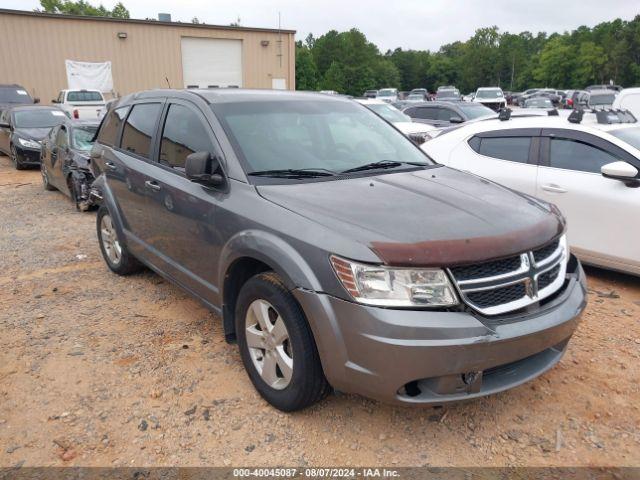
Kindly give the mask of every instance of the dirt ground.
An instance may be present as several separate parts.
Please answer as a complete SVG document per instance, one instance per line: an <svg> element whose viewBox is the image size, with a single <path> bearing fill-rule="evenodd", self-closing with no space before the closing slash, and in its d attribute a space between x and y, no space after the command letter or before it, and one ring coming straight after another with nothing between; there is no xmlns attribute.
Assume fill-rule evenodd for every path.
<svg viewBox="0 0 640 480"><path fill-rule="evenodd" d="M547 374L514 390L477 401L437 408L399 408L336 392L320 404L300 413L286 414L274 410L257 395L244 372L236 347L224 343L219 319L178 288L149 272L125 278L110 273L102 260L95 235L95 212L80 213L58 192L44 192L38 170L14 171L7 157L0 157L0 466L162 466L279 466L372 466L493 466L516 465L555 466L640 466L640 279L589 268L589 306L562 362Z"/></svg>

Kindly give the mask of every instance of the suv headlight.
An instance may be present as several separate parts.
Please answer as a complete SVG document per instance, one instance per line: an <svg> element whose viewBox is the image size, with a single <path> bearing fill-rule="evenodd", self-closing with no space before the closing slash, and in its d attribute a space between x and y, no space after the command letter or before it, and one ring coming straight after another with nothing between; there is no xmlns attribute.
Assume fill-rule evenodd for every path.
<svg viewBox="0 0 640 480"><path fill-rule="evenodd" d="M446 274L442 269L434 268L421 269L401 268L362 264L331 255L330 259L334 270L339 280L352 297L358 302L364 304L389 307L439 307L456 305L458 300L453 288Z"/></svg>
<svg viewBox="0 0 640 480"><path fill-rule="evenodd" d="M42 146L39 142L29 139L18 138L19 143L23 146L29 148L39 148Z"/></svg>

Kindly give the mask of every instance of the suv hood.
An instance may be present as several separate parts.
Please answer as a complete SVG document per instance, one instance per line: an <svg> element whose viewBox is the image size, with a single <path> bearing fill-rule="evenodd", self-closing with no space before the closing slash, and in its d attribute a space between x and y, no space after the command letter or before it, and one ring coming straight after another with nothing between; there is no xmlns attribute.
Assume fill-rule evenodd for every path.
<svg viewBox="0 0 640 480"><path fill-rule="evenodd" d="M320 224L328 229L366 245L373 250L385 264L400 266L447 266L471 263L509 256L542 246L559 236L565 229L564 220L556 208L551 205L513 191L482 178L444 167L366 177L283 185L261 185L256 187L260 195L270 201Z"/></svg>

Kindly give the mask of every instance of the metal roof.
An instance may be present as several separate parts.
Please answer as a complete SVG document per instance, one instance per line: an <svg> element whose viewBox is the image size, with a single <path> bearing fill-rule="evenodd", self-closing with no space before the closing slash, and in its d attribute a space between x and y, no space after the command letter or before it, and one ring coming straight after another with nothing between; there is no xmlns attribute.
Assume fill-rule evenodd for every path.
<svg viewBox="0 0 640 480"><path fill-rule="evenodd" d="M262 32L292 34L296 34L295 30L271 28L247 27L239 26L204 24L196 24L189 22L176 22L174 21L168 22L156 20L131 19L124 19L112 17L107 17L63 14L28 11L8 9L4 9L0 8L0 14L27 16L54 19L67 19L89 21L97 21L158 26L185 27L207 29Z"/></svg>

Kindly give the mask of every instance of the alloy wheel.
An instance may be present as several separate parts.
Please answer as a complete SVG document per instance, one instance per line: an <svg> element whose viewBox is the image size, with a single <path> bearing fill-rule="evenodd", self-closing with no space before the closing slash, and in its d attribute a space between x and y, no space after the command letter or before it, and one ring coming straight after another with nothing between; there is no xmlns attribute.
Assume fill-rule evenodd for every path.
<svg viewBox="0 0 640 480"><path fill-rule="evenodd" d="M118 265L122 257L122 249L118 239L117 234L113 225L110 215L106 214L102 218L100 223L101 239L104 250L110 262L114 265Z"/></svg>
<svg viewBox="0 0 640 480"><path fill-rule="evenodd" d="M270 303L261 299L252 302L247 311L245 319L246 341L252 362L263 381L271 387L277 390L281 390L287 387L291 381L293 370L293 357L289 338L289 334L283 319Z"/></svg>

